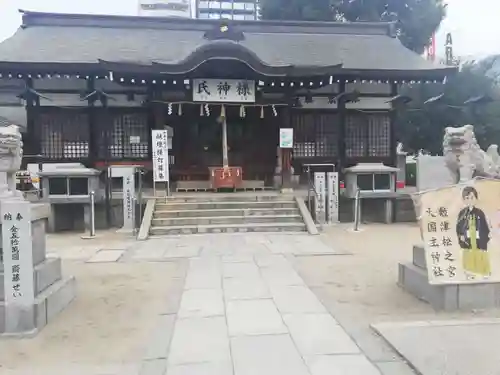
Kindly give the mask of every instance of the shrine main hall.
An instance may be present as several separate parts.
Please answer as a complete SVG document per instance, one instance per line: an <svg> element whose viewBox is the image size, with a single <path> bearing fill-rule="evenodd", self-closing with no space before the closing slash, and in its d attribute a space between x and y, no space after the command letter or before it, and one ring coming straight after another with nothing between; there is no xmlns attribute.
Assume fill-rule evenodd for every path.
<svg viewBox="0 0 500 375"><path fill-rule="evenodd" d="M360 162L379 162L395 166L397 118L393 103L402 85L423 82L441 82L456 69L433 64L405 48L397 38L395 24L275 21L240 21L42 13L23 11L21 26L13 36L0 44L0 116L8 118L15 112L24 135L25 155L41 155L43 162L77 162L97 169L116 164L142 165L151 170L152 160L151 130L168 128L171 183L205 181L209 180L209 168L225 165L240 167L245 181L260 181L266 186L273 186L277 169L286 169L300 177L305 164L332 163L339 171ZM279 129L293 129L293 147L279 154Z"/></svg>

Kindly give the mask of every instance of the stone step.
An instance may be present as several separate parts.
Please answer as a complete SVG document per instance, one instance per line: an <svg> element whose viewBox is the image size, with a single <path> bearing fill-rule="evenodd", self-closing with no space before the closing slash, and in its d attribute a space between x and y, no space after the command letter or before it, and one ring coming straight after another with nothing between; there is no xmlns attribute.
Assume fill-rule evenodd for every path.
<svg viewBox="0 0 500 375"><path fill-rule="evenodd" d="M173 202L179 203L216 202L257 202L274 201L293 200L293 197L289 197L277 194L272 195L234 194L215 194L210 195L203 195L181 196L177 195L164 198L158 198L156 203Z"/></svg>
<svg viewBox="0 0 500 375"><path fill-rule="evenodd" d="M173 226L158 226L150 228L150 235L154 236L163 235L193 234L202 233L225 233L248 232L281 232L285 231L298 232L303 232L307 230L305 224L301 222L301 223L274 222L272 223L231 224L221 225L195 225Z"/></svg>
<svg viewBox="0 0 500 375"><path fill-rule="evenodd" d="M226 216L237 216L254 217L284 215L300 215L298 208L249 208L245 209L241 208L232 208L228 209L184 210L156 210L153 215L154 219L161 218L190 217L196 217L200 218Z"/></svg>
<svg viewBox="0 0 500 375"><path fill-rule="evenodd" d="M301 223L303 218L299 215L285 215L261 216L229 215L231 216L207 217L190 217L168 218L161 218L153 219L152 224L153 227L158 226L168 226L191 225L210 225L215 224L220 225L224 224L265 223L281 222L292 223Z"/></svg>
<svg viewBox="0 0 500 375"><path fill-rule="evenodd" d="M34 269L34 280L33 278L35 295L37 295L59 280L61 279L62 270L60 258L46 258L46 260L38 264ZM0 301L3 301L5 296L4 283L4 273L0 271Z"/></svg>
<svg viewBox="0 0 500 375"><path fill-rule="evenodd" d="M288 201L258 201L254 202L234 201L206 202L184 202L160 203L158 200L155 205L155 210L161 211L172 210L176 211L183 210L227 209L248 209L252 208L257 209L262 209L266 208L270 209L275 208L296 208L296 202L292 200Z"/></svg>

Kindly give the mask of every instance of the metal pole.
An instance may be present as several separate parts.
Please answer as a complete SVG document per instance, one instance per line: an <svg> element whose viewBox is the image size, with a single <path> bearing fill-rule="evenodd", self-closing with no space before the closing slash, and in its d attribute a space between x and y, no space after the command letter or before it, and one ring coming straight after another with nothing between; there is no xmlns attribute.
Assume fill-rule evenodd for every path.
<svg viewBox="0 0 500 375"><path fill-rule="evenodd" d="M311 198L311 194L310 196L311 190L311 183L310 166L308 166L307 169L308 188L308 205L309 211L312 211Z"/></svg>
<svg viewBox="0 0 500 375"><path fill-rule="evenodd" d="M105 197L106 219L108 227L109 228L110 228L112 224L112 205L111 207L112 201L112 171L106 160L105 169L106 176L105 183Z"/></svg>
<svg viewBox="0 0 500 375"><path fill-rule="evenodd" d="M315 196L316 198L319 202L319 216L320 216L319 220L320 230L323 231L324 220L326 217L325 206L324 197L321 195L318 196L318 193L315 189Z"/></svg>
<svg viewBox="0 0 500 375"><path fill-rule="evenodd" d="M37 194L38 194L38 199L39 199L43 198L42 179L41 174L43 171L43 166L42 155L37 155L38 163L38 186L39 186Z"/></svg>
<svg viewBox="0 0 500 375"><path fill-rule="evenodd" d="M95 193L96 192L92 191L90 193L90 237L95 237Z"/></svg>
<svg viewBox="0 0 500 375"><path fill-rule="evenodd" d="M132 209L133 227L133 235L136 236L137 234L137 222L136 213L137 199L138 198L134 197L132 199Z"/></svg>
<svg viewBox="0 0 500 375"><path fill-rule="evenodd" d="M355 199L355 206L354 211L355 209L354 216L354 231L359 231L360 211L360 190L359 188L356 192Z"/></svg>
<svg viewBox="0 0 500 375"><path fill-rule="evenodd" d="M139 169L139 175L138 188L138 192L137 196L138 196L139 215L141 222L142 220L142 178L144 174L144 171L141 169Z"/></svg>

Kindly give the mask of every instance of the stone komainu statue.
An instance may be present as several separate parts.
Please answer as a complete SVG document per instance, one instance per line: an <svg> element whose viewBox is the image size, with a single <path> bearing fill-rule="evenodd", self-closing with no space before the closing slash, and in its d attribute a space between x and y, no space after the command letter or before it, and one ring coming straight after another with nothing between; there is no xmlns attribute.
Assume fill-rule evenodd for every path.
<svg viewBox="0 0 500 375"><path fill-rule="evenodd" d="M22 136L17 125L11 125L6 127L0 127L0 198L18 198L22 197L22 194L16 190L16 172L18 172L21 166L23 151L23 147Z"/></svg>
<svg viewBox="0 0 500 375"><path fill-rule="evenodd" d="M474 127L471 125L464 126L455 128L451 127L446 127L443 142L443 154L445 158L446 164L456 184L466 182L478 176L492 178L498 178L500 175L498 149L497 145L492 145L488 148L488 152L483 151L478 144L474 132Z"/></svg>

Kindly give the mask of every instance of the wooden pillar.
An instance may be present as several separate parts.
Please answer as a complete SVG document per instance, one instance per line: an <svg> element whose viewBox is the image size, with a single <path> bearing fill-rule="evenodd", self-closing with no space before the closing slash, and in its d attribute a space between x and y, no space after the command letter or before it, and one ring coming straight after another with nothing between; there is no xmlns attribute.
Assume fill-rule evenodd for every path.
<svg viewBox="0 0 500 375"><path fill-rule="evenodd" d="M338 158L337 169L341 172L346 166L346 130L347 122L346 103L344 99L340 98L337 104L338 111L339 115L339 127L337 148L338 150ZM342 81L339 85L339 93L344 93L346 89L346 83Z"/></svg>
<svg viewBox="0 0 500 375"><path fill-rule="evenodd" d="M24 135L23 140L26 144L24 153L27 155L37 155L41 153L41 145L40 132L35 129L35 100L32 96L28 94L26 98L27 129ZM27 78L25 82L28 90L33 88L33 78Z"/></svg>
<svg viewBox="0 0 500 375"><path fill-rule="evenodd" d="M88 153L89 164L93 167L98 157L97 156L98 152L96 145L97 140L96 129L96 121L95 100L95 96L90 96L87 103L88 107L89 129L89 138ZM87 86L86 84L87 95L93 93L95 90L95 77L90 77L86 80ZM107 154L108 149L105 153Z"/></svg>
<svg viewBox="0 0 500 375"><path fill-rule="evenodd" d="M152 160L152 143L151 132L156 126L156 122L155 124L156 118L154 108L153 106L149 105L147 106L148 112L147 117L149 134L148 137L148 154L150 159ZM155 93L153 85L149 85L147 89L147 95L146 100L149 104L155 97Z"/></svg>
<svg viewBox="0 0 500 375"><path fill-rule="evenodd" d="M154 125L154 129L163 129L165 125L165 121L164 110L163 106L160 104L155 104L153 105Z"/></svg>
<svg viewBox="0 0 500 375"><path fill-rule="evenodd" d="M283 190L292 189L292 149L284 149L280 149L281 153L281 163L282 183L281 189ZM293 128L291 109L288 105L283 112L284 112L283 124L288 128Z"/></svg>
<svg viewBox="0 0 500 375"><path fill-rule="evenodd" d="M397 131L396 133L397 127L397 111L393 108L390 114L390 125L389 138L390 152L391 166L396 167L397 165ZM397 83L391 83L391 97L394 97L398 95L398 87Z"/></svg>

